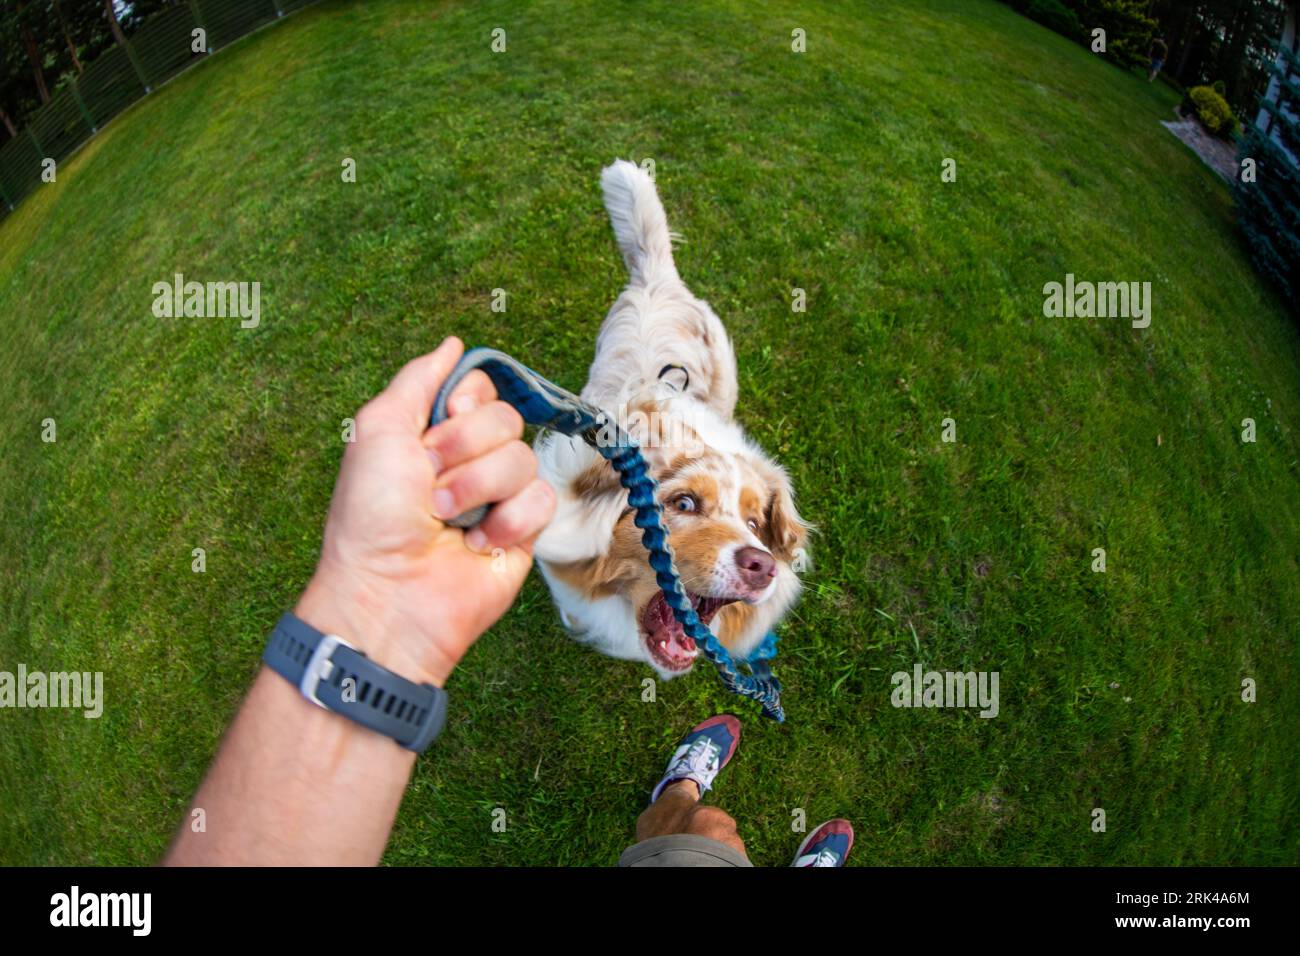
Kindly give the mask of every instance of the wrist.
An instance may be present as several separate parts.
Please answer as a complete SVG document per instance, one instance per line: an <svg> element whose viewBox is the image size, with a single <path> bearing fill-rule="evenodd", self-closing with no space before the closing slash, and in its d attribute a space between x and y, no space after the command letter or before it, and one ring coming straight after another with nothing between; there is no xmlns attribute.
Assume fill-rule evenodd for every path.
<svg viewBox="0 0 1300 956"><path fill-rule="evenodd" d="M391 590L374 586L356 577L321 565L296 604L293 614L322 633L338 635L373 660L410 681L443 687L459 659L423 633L423 628L404 618Z"/></svg>

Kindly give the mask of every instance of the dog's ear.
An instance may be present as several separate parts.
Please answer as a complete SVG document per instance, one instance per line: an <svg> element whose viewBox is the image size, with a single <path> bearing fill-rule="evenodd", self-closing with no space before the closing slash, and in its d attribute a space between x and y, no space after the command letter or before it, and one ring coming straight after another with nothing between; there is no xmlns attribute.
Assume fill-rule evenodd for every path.
<svg viewBox="0 0 1300 956"><path fill-rule="evenodd" d="M570 486L573 496L583 501L591 501L613 494L622 492L618 474L602 459L597 459L580 472L572 481Z"/></svg>
<svg viewBox="0 0 1300 956"><path fill-rule="evenodd" d="M795 506L791 484L788 475L782 467L767 462L767 481L769 497L766 507L761 538L774 556L781 560L789 562L805 547L810 527L799 514Z"/></svg>

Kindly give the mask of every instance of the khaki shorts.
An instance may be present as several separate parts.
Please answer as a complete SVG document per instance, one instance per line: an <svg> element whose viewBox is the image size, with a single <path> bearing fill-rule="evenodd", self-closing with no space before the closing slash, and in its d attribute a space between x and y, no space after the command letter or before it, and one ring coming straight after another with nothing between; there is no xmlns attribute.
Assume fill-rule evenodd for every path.
<svg viewBox="0 0 1300 956"><path fill-rule="evenodd" d="M618 862L619 867L752 867L753 865L743 854L720 842L693 834L672 834L648 839L623 850Z"/></svg>

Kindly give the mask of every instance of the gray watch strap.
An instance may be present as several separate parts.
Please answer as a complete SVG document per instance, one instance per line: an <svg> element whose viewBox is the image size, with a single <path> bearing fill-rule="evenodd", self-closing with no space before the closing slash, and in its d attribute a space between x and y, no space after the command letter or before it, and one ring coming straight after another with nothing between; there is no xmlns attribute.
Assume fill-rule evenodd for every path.
<svg viewBox="0 0 1300 956"><path fill-rule="evenodd" d="M308 700L395 740L406 749L421 753L438 736L446 717L447 692L430 684L416 684L375 663L338 636L323 634L290 613L283 614L271 635L263 655L263 663L299 688Z"/></svg>

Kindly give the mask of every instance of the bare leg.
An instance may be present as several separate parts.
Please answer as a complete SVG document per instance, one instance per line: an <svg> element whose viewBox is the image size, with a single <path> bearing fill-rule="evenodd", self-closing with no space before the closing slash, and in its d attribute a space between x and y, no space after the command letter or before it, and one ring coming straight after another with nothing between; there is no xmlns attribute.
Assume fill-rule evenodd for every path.
<svg viewBox="0 0 1300 956"><path fill-rule="evenodd" d="M680 780L665 788L657 800L646 809L637 820L636 835L638 841L664 835L684 833L705 837L724 844L745 855L744 843L739 837L734 819L719 808L701 805L699 787L692 780Z"/></svg>

